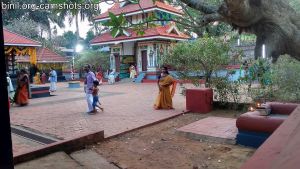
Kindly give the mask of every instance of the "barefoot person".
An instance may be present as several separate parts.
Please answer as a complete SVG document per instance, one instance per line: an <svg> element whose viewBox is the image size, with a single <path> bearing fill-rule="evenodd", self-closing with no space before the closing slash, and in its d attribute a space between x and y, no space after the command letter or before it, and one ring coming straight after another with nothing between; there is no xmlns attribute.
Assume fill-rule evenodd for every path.
<svg viewBox="0 0 300 169"><path fill-rule="evenodd" d="M24 106L28 104L29 94L29 77L25 69L22 69L20 72L20 73L17 80L17 86L15 98L15 103L21 106Z"/></svg>
<svg viewBox="0 0 300 169"><path fill-rule="evenodd" d="M99 90L98 85L99 87L99 83L97 80L93 82L93 86L94 85L92 89L93 101L92 106L93 104L93 109L92 113L96 113L97 111L96 107L97 107L102 111L103 111L105 110L101 107L100 106L101 104L99 100Z"/></svg>
<svg viewBox="0 0 300 169"><path fill-rule="evenodd" d="M51 67L50 70L51 70L49 74L50 87L49 91L51 92L55 92L57 89L56 85L57 81L57 74L53 67Z"/></svg>
<svg viewBox="0 0 300 169"><path fill-rule="evenodd" d="M167 67L164 67L162 70L161 74L159 77L158 83L159 93L154 105L154 108L157 109L173 109L172 98L174 95L176 87L176 82L169 74Z"/></svg>
<svg viewBox="0 0 300 169"><path fill-rule="evenodd" d="M94 110L93 107L93 99L92 90L94 85L93 84L94 81L97 80L94 73L91 71L91 67L89 64L85 66L84 69L86 73L85 83L84 84L84 90L86 94L86 98L88 106L88 112L86 113L90 113Z"/></svg>

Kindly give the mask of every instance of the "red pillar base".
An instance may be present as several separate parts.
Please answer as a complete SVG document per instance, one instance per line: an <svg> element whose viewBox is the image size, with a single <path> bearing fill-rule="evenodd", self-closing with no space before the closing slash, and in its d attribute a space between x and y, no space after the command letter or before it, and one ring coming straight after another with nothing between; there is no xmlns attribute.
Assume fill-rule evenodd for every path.
<svg viewBox="0 0 300 169"><path fill-rule="evenodd" d="M209 88L205 88L201 89L187 89L186 92L186 109L192 112L205 113L210 113L208 112L212 111L213 99L213 90Z"/></svg>

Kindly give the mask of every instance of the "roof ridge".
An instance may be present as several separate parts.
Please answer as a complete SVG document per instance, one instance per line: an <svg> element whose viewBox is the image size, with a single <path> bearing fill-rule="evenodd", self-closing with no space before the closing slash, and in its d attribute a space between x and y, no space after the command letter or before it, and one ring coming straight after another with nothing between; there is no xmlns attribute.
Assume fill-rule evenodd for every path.
<svg viewBox="0 0 300 169"><path fill-rule="evenodd" d="M126 14L129 13L133 13L142 11L146 9L152 9L154 10L156 8L173 13L179 14L181 15L183 14L181 10L178 9L172 5L164 2L158 1L153 2L152 0L140 0L140 5L142 8L142 9L136 4L129 4L123 7L120 7L120 4L118 3L115 4L111 7L105 12L99 15L94 18L95 20L102 19L107 19L109 18L108 13L111 12L115 14L115 15L119 15L122 13Z"/></svg>
<svg viewBox="0 0 300 169"><path fill-rule="evenodd" d="M40 45L42 44L38 41L32 39L25 36L12 31L8 29L3 27L3 31L4 30L13 34L20 36L24 38L35 42L39 44Z"/></svg>
<svg viewBox="0 0 300 169"><path fill-rule="evenodd" d="M53 53L57 54L57 55L62 57L65 58L65 56L63 56L58 53L57 52L50 49L46 47L42 47L45 49Z"/></svg>
<svg viewBox="0 0 300 169"><path fill-rule="evenodd" d="M46 48L41 48L42 51L40 56L38 57L42 58L44 54L44 49Z"/></svg>

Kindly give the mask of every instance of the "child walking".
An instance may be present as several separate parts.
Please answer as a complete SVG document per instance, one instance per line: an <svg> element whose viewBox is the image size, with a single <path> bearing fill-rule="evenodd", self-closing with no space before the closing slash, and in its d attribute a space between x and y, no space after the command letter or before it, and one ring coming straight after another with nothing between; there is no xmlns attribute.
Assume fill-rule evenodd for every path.
<svg viewBox="0 0 300 169"><path fill-rule="evenodd" d="M102 111L104 111L104 108L100 107L101 103L99 101L99 95L98 97L99 90L98 85L99 87L99 81L95 80L94 82L93 80L92 96L93 94L93 105L92 103L93 107L93 113L96 113L97 112L96 107L97 107Z"/></svg>

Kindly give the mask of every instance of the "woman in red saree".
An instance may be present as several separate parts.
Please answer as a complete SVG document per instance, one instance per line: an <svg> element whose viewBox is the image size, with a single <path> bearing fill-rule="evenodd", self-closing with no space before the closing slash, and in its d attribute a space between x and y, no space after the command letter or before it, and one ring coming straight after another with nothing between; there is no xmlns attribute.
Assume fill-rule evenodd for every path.
<svg viewBox="0 0 300 169"><path fill-rule="evenodd" d="M169 74L167 67L164 67L162 70L161 76L159 78L158 83L159 93L154 105L154 108L157 109L173 109L172 97L174 96L176 88L176 80L171 76Z"/></svg>
<svg viewBox="0 0 300 169"><path fill-rule="evenodd" d="M16 92L15 103L21 106L24 106L28 104L29 94L29 77L27 73L23 68L20 72L17 83L18 83L17 90Z"/></svg>
<svg viewBox="0 0 300 169"><path fill-rule="evenodd" d="M96 73L96 77L98 80L100 85L101 83L102 85L103 75L101 66L99 66Z"/></svg>

